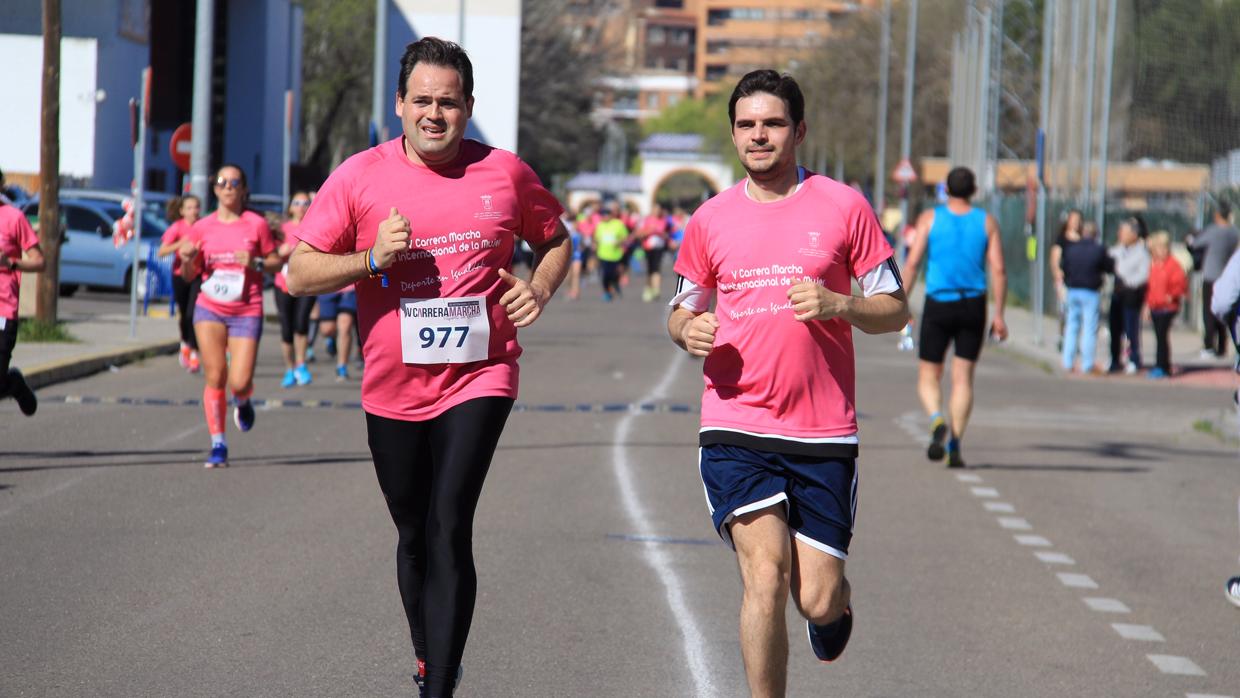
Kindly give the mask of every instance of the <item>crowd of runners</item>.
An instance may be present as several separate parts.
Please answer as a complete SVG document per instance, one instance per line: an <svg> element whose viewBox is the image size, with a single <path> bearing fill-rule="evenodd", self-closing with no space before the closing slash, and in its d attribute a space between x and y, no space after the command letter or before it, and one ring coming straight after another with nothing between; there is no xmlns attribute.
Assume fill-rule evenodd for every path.
<svg viewBox="0 0 1240 698"><path fill-rule="evenodd" d="M397 534L397 580L413 651L412 678L421 696L450 696L463 675L461 664L478 594L471 542L474 514L493 455L518 392L518 330L537 321L565 278L570 300L580 297L585 279L597 273L604 300L618 299L641 260L643 301L658 301L664 255L674 256L675 288L666 322L671 341L703 362L699 464L712 526L736 554L744 592L739 613L741 651L752 696L785 694L789 647L785 608L790 598L806 624L809 651L824 663L839 658L854 624L846 567L858 497L856 374L852 332L895 333L909 326L908 292L924 270L927 300L920 324L919 396L929 419L929 458L964 466L961 443L972 407L974 369L987 334L1005 338L1006 279L995 219L969 203L976 189L972 172L959 167L947 176L947 202L919 217L902 271L870 205L858 190L799 166L796 150L806 136L805 99L795 80L770 69L742 77L728 100L731 137L746 177L688 214L657 207L643 217L611 200L568 214L527 165L511 153L463 138L474 106L472 64L460 46L429 36L406 47L393 101L402 134L345 160L315 194L296 192L283 219L272 221L248 209L246 172L234 163L218 167L212 184L216 210L202 217L202 202L190 195L174 202L160 252L174 254L184 368L203 377L202 405L211 441L206 467L227 467L226 413L243 433L255 427L254 368L263 331L264 275L274 275L286 388L309 384L314 332L334 341L336 379L348 380L352 339L360 339L361 398L376 477ZM27 414L34 412L33 394L8 363L16 324L14 270L37 271L44 263L32 230L11 207L0 206L0 395L13 395ZM1240 294L1240 261L1219 278L1215 301ZM955 347L946 407L940 385L948 346ZM530 268L519 277L512 260L523 258Z"/></svg>

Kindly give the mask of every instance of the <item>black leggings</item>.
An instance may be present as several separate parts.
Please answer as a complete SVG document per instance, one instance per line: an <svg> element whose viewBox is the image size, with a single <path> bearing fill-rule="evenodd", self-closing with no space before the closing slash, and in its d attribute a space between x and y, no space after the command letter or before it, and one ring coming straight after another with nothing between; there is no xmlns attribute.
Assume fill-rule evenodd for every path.
<svg viewBox="0 0 1240 698"><path fill-rule="evenodd" d="M12 355L17 340L18 318L6 319L5 329L0 331L0 399L9 395L9 372Z"/></svg>
<svg viewBox="0 0 1240 698"><path fill-rule="evenodd" d="M477 585L472 549L472 530L475 510L496 445L514 402L511 398L487 397L466 401L431 419L413 422L386 418L366 413L368 436L378 482L398 531L397 562L398 583L416 656L426 661L426 697L451 696L473 615Z"/></svg>
<svg viewBox="0 0 1240 698"><path fill-rule="evenodd" d="M274 295L278 311L282 341L286 344L292 344L295 334L308 335L310 330L310 318L316 300L316 296L300 297L295 297L275 286Z"/></svg>
<svg viewBox="0 0 1240 698"><path fill-rule="evenodd" d="M173 276L173 285L174 297L179 314L179 328L181 341L195 351L198 349L196 337L193 325L193 313L200 286L200 280L188 281L177 274Z"/></svg>

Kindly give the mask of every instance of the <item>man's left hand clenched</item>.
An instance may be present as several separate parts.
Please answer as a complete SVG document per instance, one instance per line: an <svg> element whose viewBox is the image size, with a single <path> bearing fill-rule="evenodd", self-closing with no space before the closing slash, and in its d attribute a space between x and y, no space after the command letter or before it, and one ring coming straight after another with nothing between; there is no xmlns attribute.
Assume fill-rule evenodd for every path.
<svg viewBox="0 0 1240 698"><path fill-rule="evenodd" d="M812 282L801 282L789 288L787 295L792 304L796 320L803 322L814 320L826 320L841 316L846 312L851 296L838 293Z"/></svg>
<svg viewBox="0 0 1240 698"><path fill-rule="evenodd" d="M549 300L550 294L501 268L498 272L503 281L510 287L501 297L499 303L504 306L509 319L519 328L526 327L532 324L539 316L543 308Z"/></svg>

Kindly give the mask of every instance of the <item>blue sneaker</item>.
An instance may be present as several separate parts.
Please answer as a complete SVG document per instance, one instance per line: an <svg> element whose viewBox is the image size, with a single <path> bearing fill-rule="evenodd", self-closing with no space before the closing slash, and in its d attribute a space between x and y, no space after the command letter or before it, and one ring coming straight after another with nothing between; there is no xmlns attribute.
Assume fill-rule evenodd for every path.
<svg viewBox="0 0 1240 698"><path fill-rule="evenodd" d="M296 384L295 369L287 369L281 382L281 388L285 389L290 388Z"/></svg>
<svg viewBox="0 0 1240 698"><path fill-rule="evenodd" d="M223 444L213 446L208 457L204 463L204 468L224 468L228 467L228 451L227 446Z"/></svg>
<svg viewBox="0 0 1240 698"><path fill-rule="evenodd" d="M312 363L316 362L315 352L313 346L308 346L306 352L306 363Z"/></svg>
<svg viewBox="0 0 1240 698"><path fill-rule="evenodd" d="M811 622L807 622L807 631L811 648L818 659L827 663L835 661L842 654L850 638L853 622L853 616L850 604L841 618L834 622L826 625L816 625Z"/></svg>
<svg viewBox="0 0 1240 698"><path fill-rule="evenodd" d="M347 365L337 365L336 370L336 382L342 382L346 381L350 378Z"/></svg>
<svg viewBox="0 0 1240 698"><path fill-rule="evenodd" d="M1156 368L1151 369L1147 377L1155 380L1160 379L1164 379L1168 377L1168 373L1159 367L1154 367Z"/></svg>
<svg viewBox="0 0 1240 698"><path fill-rule="evenodd" d="M250 400L247 400L243 403L237 404L234 409L234 421L237 427L243 432L247 432L252 429L256 417L255 410Z"/></svg>
<svg viewBox="0 0 1240 698"><path fill-rule="evenodd" d="M327 337L325 341L326 348L327 354L331 357L335 357L337 354L337 350L336 341L334 337Z"/></svg>
<svg viewBox="0 0 1240 698"><path fill-rule="evenodd" d="M302 386L309 385L313 380L312 375L304 365L300 365L293 370L293 374L297 385Z"/></svg>

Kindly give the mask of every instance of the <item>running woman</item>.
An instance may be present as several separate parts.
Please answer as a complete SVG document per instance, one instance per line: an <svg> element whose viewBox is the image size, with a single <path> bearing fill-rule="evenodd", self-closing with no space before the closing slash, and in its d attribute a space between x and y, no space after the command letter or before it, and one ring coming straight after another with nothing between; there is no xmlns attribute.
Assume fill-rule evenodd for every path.
<svg viewBox="0 0 1240 698"><path fill-rule="evenodd" d="M689 220L675 270L680 276L667 327L673 341L693 356L705 357L699 467L715 529L736 551L744 589L740 617L740 643L750 691L753 696L784 696L788 647L785 608L790 595L807 624L808 641L817 659L829 663L840 656L849 638L853 621L845 565L854 522L858 447L852 326L868 333L897 332L907 322L907 306L890 248L865 198L847 186L797 166L796 150L807 132L802 91L792 78L767 69L744 75L729 100L732 139L748 178L704 203ZM864 295L849 295L855 278Z"/></svg>
<svg viewBox="0 0 1240 698"><path fill-rule="evenodd" d="M407 46L400 63L395 109L404 131L399 137L351 157L330 175L298 231L302 240L291 259L288 283L294 294L323 294L355 283L365 371L361 395L377 478L398 532L397 576L418 667L415 679L423 696L439 698L453 693L474 609L477 583L472 550L473 515L498 440L517 393L517 329L534 323L564 278L571 260L571 242L559 219L562 208L529 167L511 153L463 138L474 105L472 65L459 45L428 36ZM536 253L529 281L517 278L507 270L519 238L528 241Z"/></svg>
<svg viewBox="0 0 1240 698"><path fill-rule="evenodd" d="M336 382L342 382L349 379L348 360L351 353L357 314L357 301L355 286L351 284L337 292L319 295L317 301L320 316L318 321L321 335L325 338L328 353L336 358Z"/></svg>
<svg viewBox="0 0 1240 698"><path fill-rule="evenodd" d="M201 203L197 196L189 194L169 200L166 217L171 223L162 236L157 256L174 255L172 263L172 277L174 297L179 315L179 327L181 340L179 357L180 365L191 373L197 373L200 369L200 361L193 324L193 310L200 285L198 279L188 280L181 276L182 264L180 250L186 244L192 227L200 215Z"/></svg>
<svg viewBox="0 0 1240 698"><path fill-rule="evenodd" d="M255 411L251 402L254 369L263 321L262 290L263 272L279 269L282 263L270 228L262 216L245 208L248 189L244 172L237 165L225 164L217 172L213 190L220 205L215 212L197 222L192 229L190 239L193 244L185 246L181 252L183 277L201 279L201 289L194 312L194 326L205 375L203 404L212 449L203 465L208 468L228 467L228 451L225 436L225 385L233 394L235 423L242 432L249 431L255 422Z"/></svg>
<svg viewBox="0 0 1240 698"><path fill-rule="evenodd" d="M647 283L642 295L644 303L657 300L661 292L661 271L663 255L668 246L668 236L669 218L664 208L656 203L652 212L641 221L638 231L641 246L645 253L647 265Z"/></svg>
<svg viewBox="0 0 1240 698"><path fill-rule="evenodd" d="M920 332L918 395L932 424L927 457L935 462L947 457L947 467L964 467L961 444L974 403L974 373L987 333L987 270L993 290L995 307L989 334L1003 341L1009 334L1004 318L1007 282L999 228L994 217L969 203L976 189L973 172L958 166L947 175L948 202L924 213L918 219L917 234L906 261L904 274L910 290L914 288L922 259L926 264L926 295ZM948 344L955 344L949 406L950 424L943 418L941 383Z"/></svg>
<svg viewBox="0 0 1240 698"><path fill-rule="evenodd" d="M288 218L281 225L283 240L277 248L283 264L274 277L274 294L279 316L281 330L282 352L286 370L281 383L281 388L289 388L295 385L303 386L312 383L312 375L306 367L306 354L310 324L310 318L315 302L315 298L295 297L288 293L286 278L288 259L298 243L297 230L310 202L308 193L298 191L291 197L287 212Z"/></svg>
<svg viewBox="0 0 1240 698"><path fill-rule="evenodd" d="M17 338L21 272L39 272L45 268L45 261L36 234L23 214L0 197L0 398L13 397L24 415L33 416L37 409L37 398L20 371L10 365ZM0 174L0 189L4 179Z"/></svg>

